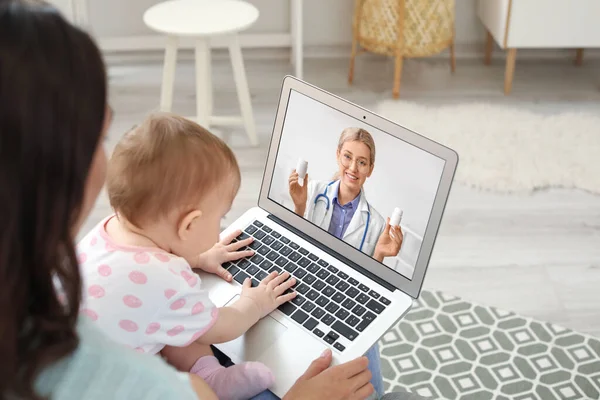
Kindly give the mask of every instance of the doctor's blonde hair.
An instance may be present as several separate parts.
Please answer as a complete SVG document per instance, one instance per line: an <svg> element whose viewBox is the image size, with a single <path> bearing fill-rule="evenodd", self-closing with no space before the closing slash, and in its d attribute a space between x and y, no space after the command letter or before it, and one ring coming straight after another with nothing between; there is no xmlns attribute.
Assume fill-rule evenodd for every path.
<svg viewBox="0 0 600 400"><path fill-rule="evenodd" d="M340 153L343 147L344 143L354 141L358 141L364 144L369 148L370 152L370 166L373 166L375 162L375 154L376 156L375 144L372 135L367 131L365 129L353 127L348 127L343 130L340 136L338 143L337 152ZM339 178L339 171L334 176L334 180Z"/></svg>

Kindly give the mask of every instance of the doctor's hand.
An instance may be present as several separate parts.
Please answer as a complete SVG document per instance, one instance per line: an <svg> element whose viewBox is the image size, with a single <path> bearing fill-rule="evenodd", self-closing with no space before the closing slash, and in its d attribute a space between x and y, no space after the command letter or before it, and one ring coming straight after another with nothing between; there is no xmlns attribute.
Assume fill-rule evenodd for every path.
<svg viewBox="0 0 600 400"><path fill-rule="evenodd" d="M376 245L373 257L381 263L385 257L393 257L398 255L403 241L403 234L401 228L398 226L391 226L389 216L386 222L386 226L379 238Z"/></svg>
<svg viewBox="0 0 600 400"><path fill-rule="evenodd" d="M305 210L307 201L308 185L308 180L309 178L308 173L305 175L302 187L299 183L299 178L298 174L294 168L292 173L289 178L289 192L295 207L295 213L303 217Z"/></svg>
<svg viewBox="0 0 600 400"><path fill-rule="evenodd" d="M254 239L251 237L231 244L232 240L241 234L241 230L236 230L217 243L209 250L196 257L190 264L193 269L200 269L209 273L216 274L228 282L232 282L232 275L222 267L222 264L229 261L234 261L243 258L252 256L256 253L252 250L238 251L242 248L251 244Z"/></svg>

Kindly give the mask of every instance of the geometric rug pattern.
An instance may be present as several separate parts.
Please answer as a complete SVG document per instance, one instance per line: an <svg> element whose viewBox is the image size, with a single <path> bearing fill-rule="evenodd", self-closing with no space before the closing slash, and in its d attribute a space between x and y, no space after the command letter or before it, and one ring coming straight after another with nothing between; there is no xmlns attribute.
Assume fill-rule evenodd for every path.
<svg viewBox="0 0 600 400"><path fill-rule="evenodd" d="M382 368L386 391L409 391L428 398L441 399L500 400L555 400L600 399L600 340L553 324L541 322L492 307L480 306L440 292L432 292L424 290L406 317L383 336L379 344L382 357Z"/></svg>

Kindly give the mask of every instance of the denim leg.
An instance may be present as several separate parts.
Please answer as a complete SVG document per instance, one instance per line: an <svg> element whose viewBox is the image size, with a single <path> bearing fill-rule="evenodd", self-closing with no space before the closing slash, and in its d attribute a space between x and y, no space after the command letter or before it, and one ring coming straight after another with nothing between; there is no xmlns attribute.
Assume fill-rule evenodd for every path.
<svg viewBox="0 0 600 400"><path fill-rule="evenodd" d="M381 370L381 365L379 349L377 342L373 347L368 350L365 355L366 355L369 361L369 369L372 374L371 382L373 386L378 397L382 397L384 394L384 389L383 378Z"/></svg>
<svg viewBox="0 0 600 400"><path fill-rule="evenodd" d="M269 390L266 390L251 398L250 400L279 400L279 397L278 397Z"/></svg>

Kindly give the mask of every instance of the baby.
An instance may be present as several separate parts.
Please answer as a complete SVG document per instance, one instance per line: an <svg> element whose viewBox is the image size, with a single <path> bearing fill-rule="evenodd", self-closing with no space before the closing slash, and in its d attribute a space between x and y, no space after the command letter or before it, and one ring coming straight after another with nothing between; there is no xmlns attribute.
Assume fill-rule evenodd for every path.
<svg viewBox="0 0 600 400"><path fill-rule="evenodd" d="M91 318L110 338L142 353L155 354L160 353L177 369L198 375L208 383L220 399L248 399L272 385L274 376L264 364L251 362L223 368L210 350L210 344L226 342L239 337L260 319L297 294L288 290L297 282L287 272L279 276L275 271L254 288L247 279L237 302L229 306L216 308L202 288L200 278L193 272L194 268L218 274L230 282L232 276L221 267L221 263L253 255L253 251L245 250L253 238L231 243L240 231L219 242L220 222L229 209L240 185L240 171L234 155L225 143L198 125L182 117L161 113L152 115L142 124L126 134L116 147L108 165L107 188L111 205L115 212L94 228L78 245L78 255L82 266L83 292L84 299L81 312Z"/></svg>

